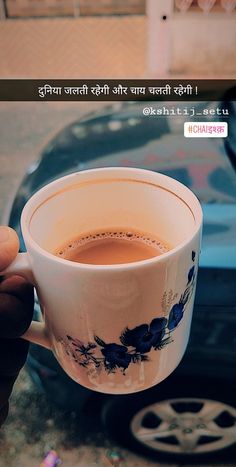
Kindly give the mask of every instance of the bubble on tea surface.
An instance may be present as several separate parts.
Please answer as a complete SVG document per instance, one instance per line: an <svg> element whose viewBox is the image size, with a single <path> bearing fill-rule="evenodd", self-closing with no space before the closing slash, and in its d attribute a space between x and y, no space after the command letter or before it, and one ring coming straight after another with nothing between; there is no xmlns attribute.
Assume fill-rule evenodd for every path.
<svg viewBox="0 0 236 467"><path fill-rule="evenodd" d="M68 250L72 251L77 249L77 248L85 246L92 242L99 240L114 239L122 239L128 242L134 242L147 245L148 246L156 248L157 252L157 256L165 253L169 251L169 247L158 239L151 237L150 234L143 234L139 232L129 231L114 230L114 231L109 230L108 232L104 231L88 234L87 233L72 241L59 249L56 254L61 256L66 259L68 255Z"/></svg>

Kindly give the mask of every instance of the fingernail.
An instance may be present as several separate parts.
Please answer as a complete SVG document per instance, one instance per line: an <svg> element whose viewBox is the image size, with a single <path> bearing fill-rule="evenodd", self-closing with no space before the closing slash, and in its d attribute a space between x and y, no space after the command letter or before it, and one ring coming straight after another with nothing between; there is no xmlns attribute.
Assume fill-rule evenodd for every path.
<svg viewBox="0 0 236 467"><path fill-rule="evenodd" d="M6 226L0 226L0 242L6 242L9 238L9 228Z"/></svg>

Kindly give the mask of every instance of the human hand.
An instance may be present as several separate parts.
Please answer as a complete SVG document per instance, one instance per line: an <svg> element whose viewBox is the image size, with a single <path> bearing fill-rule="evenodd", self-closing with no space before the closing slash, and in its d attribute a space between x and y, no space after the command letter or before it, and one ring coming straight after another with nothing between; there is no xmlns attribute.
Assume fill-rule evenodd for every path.
<svg viewBox="0 0 236 467"><path fill-rule="evenodd" d="M29 345L28 342L20 337L28 328L32 319L34 298L33 290L33 286L26 281L23 277L15 275L7 278L0 277L0 425L4 422L8 414L9 405L8 400L14 384L20 370L24 364L26 359ZM18 253L19 245L19 241L16 232L12 229L6 226L0 226L0 275L3 270L10 265Z"/></svg>

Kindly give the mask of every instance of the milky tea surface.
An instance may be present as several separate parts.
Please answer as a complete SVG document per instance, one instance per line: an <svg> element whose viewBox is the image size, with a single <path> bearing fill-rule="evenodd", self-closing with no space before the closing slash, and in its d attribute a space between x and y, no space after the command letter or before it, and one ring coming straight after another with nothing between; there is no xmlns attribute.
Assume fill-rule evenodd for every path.
<svg viewBox="0 0 236 467"><path fill-rule="evenodd" d="M114 230L90 232L77 237L70 240L63 245L56 249L55 254L60 257L75 262L96 265L106 265L123 264L140 261L152 258L163 254L171 249L167 244L151 235L127 229L118 228Z"/></svg>

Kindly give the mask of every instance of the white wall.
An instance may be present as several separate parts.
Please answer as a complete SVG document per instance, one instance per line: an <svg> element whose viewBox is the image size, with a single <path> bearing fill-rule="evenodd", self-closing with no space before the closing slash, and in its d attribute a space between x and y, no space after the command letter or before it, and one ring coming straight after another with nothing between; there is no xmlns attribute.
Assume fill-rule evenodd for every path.
<svg viewBox="0 0 236 467"><path fill-rule="evenodd" d="M217 74L222 76L236 73L236 9L230 14L217 10L213 11L208 14L204 14L201 10L189 11L185 13L181 13L175 10L175 6L174 0L147 0L147 37L148 41L147 50L147 63L148 73L150 77L159 77L167 75L170 70L174 74L183 74L207 75L212 77Z"/></svg>
<svg viewBox="0 0 236 467"><path fill-rule="evenodd" d="M170 60L171 66L171 70L176 73L203 73L211 75L215 73L224 75L231 74L236 74L236 12L230 15L218 13L212 13L207 16L202 14L195 14L190 13L185 15L177 14L174 17L171 28L172 32L171 39L171 56Z"/></svg>

